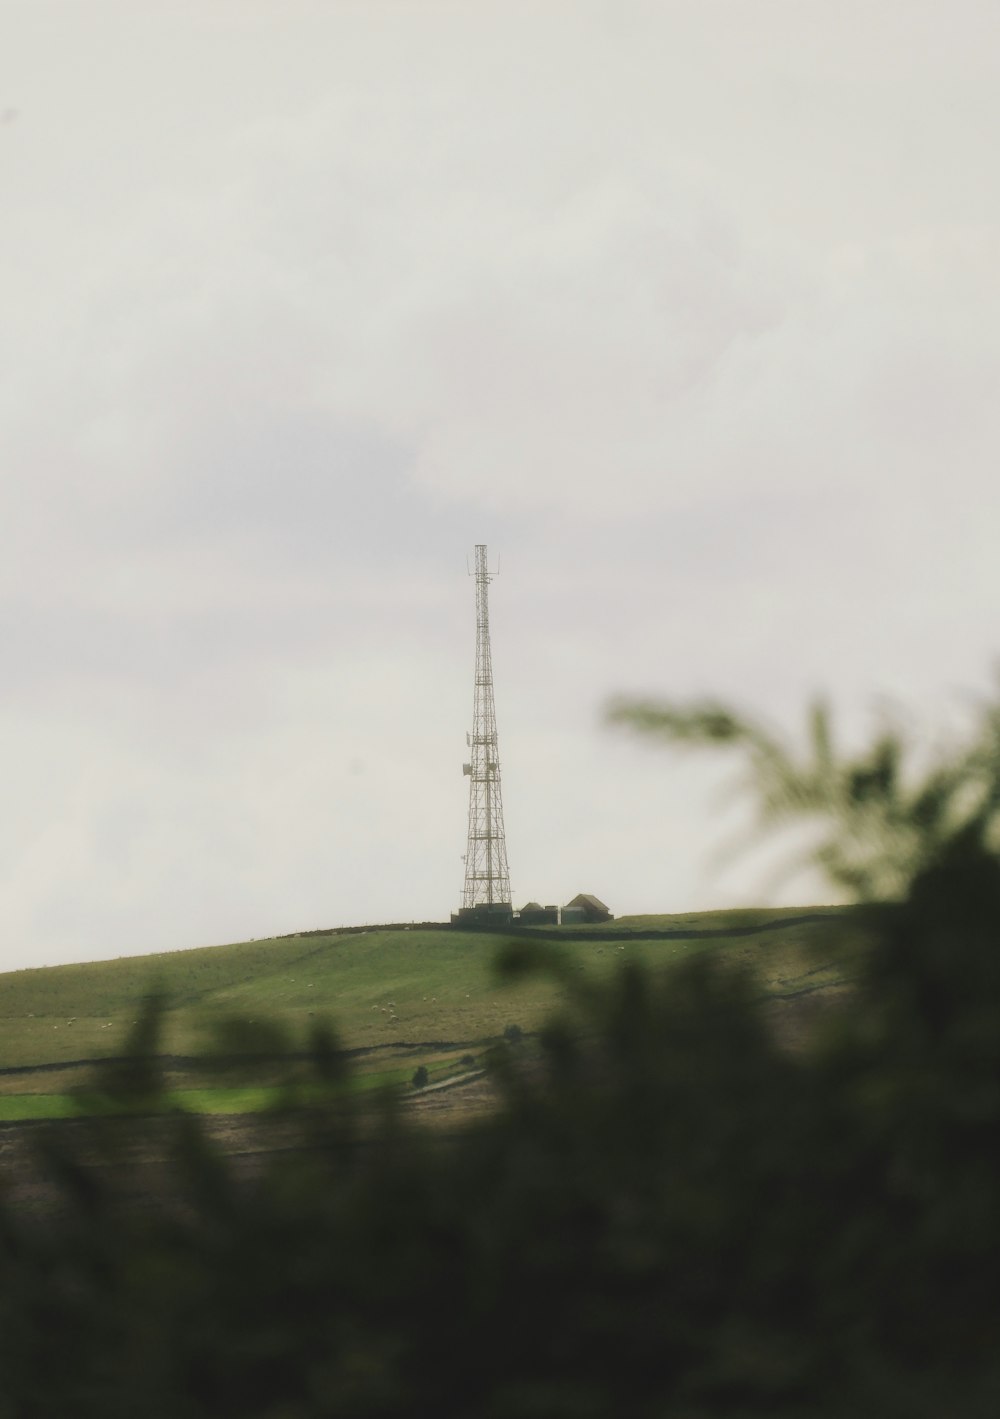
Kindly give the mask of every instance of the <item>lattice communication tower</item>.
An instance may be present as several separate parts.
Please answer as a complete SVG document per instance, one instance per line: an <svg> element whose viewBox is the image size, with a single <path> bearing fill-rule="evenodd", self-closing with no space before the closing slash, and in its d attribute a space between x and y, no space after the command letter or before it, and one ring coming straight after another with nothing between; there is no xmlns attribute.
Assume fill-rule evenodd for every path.
<svg viewBox="0 0 1000 1419"><path fill-rule="evenodd" d="M488 570L486 545L477 544L475 550L476 608L476 658L473 732L467 738L471 751L471 761L462 767L470 779L468 832L463 899L461 916L467 919L504 922L512 918L510 882L505 839L489 627L488 588L493 575Z"/></svg>

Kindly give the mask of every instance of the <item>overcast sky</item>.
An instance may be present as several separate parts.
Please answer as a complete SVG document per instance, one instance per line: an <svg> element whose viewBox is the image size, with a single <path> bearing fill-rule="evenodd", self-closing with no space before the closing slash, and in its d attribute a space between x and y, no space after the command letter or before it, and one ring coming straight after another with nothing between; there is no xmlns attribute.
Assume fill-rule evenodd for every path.
<svg viewBox="0 0 1000 1419"><path fill-rule="evenodd" d="M468 783L461 770L472 711L475 615L465 558L483 541L502 570L491 589L494 670L514 904L594 892L616 913L689 910L765 899L760 863L717 865L719 768L635 744L600 723L614 693L717 694L784 727L799 724L807 698L827 689L848 738L886 696L934 723L989 685L998 651L1000 464L1000 9L995 0L694 0L495 3L491 0L0 0L0 628L2 968L148 952L328 925L444 917L461 902ZM770 900L813 900L829 893L799 881Z"/></svg>

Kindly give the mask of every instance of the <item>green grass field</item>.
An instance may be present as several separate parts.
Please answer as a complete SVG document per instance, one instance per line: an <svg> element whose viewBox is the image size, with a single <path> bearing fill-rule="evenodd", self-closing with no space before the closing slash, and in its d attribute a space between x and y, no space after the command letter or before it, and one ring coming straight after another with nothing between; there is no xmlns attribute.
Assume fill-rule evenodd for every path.
<svg viewBox="0 0 1000 1419"><path fill-rule="evenodd" d="M192 1108L239 1111L266 1106L269 1082L235 1080L210 1088L192 1088L183 1059L203 1053L219 1020L254 1029L272 1021L302 1047L317 1020L331 1020L343 1047L353 1051L360 1079L406 1084L419 1064L426 1064L434 1080L473 1067L460 1061L471 1054L475 1059L513 1023L530 1035L558 1002L558 988L551 980L535 977L511 986L497 980L492 960L504 936L444 929L395 930L304 935L114 960L0 974L0 1119L58 1116L73 1107L68 1095L84 1081L92 1061L122 1054L145 997L157 989L166 999L164 1054L180 1058L170 1065L169 1086ZM578 971L596 979L628 958L666 969L693 953L711 950L754 967L764 993L778 1003L839 993L849 985L851 956L865 936L862 916L847 908L798 908L621 918L610 926L517 932L523 938L561 942Z"/></svg>

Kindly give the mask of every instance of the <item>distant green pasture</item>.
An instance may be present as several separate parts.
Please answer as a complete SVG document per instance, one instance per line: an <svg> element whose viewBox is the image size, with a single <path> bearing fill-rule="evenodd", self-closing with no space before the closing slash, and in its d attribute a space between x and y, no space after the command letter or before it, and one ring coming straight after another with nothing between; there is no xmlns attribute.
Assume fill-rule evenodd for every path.
<svg viewBox="0 0 1000 1419"><path fill-rule="evenodd" d="M181 1057L202 1055L219 1020L255 1027L264 1021L275 1023L299 1049L320 1021L331 1021L341 1046L357 1052L354 1065L361 1073L406 1082L419 1062L434 1068L441 1057L477 1053L514 1023L527 1032L537 1029L559 1000L561 987L545 976L510 985L498 980L492 964L503 935L456 931L414 929L280 938L145 956L0 974L0 1095L60 1101L80 1080L78 1062L120 1056L148 992L161 990L166 1002L164 1054ZM582 978L597 979L628 959L665 969L694 954L709 950L754 968L764 991L778 999L836 986L850 976L850 954L865 936L861 917L845 908L787 910L762 909L622 919L609 928L576 927L562 931L517 932L522 939L557 940ZM637 932L675 932L676 936L642 940ZM821 919L795 925L796 918L812 912ZM185 1100L193 1105L199 1091L185 1089ZM206 1085L206 1100L220 1093Z"/></svg>
<svg viewBox="0 0 1000 1419"><path fill-rule="evenodd" d="M299 1103L317 1103L331 1095L321 1087L300 1087L293 1097L282 1085L204 1086L166 1090L159 1104L163 1111L178 1109L199 1114L239 1114L267 1111L294 1097ZM94 1111L95 1105L87 1095L73 1091L62 1093L0 1093L0 1122L84 1117ZM402 1089L410 1086L416 1066L412 1061L405 1065L356 1074L348 1084L352 1093L366 1093L381 1089ZM452 1059L436 1060L429 1058L422 1061L428 1072L428 1085L459 1078L470 1070L456 1066ZM110 1106L100 1107L102 1114Z"/></svg>

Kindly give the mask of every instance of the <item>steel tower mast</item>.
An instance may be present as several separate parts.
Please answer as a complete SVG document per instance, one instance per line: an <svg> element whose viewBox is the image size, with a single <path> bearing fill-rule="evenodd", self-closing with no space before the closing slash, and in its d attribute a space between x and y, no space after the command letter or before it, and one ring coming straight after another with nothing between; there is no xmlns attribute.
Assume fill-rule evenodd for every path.
<svg viewBox="0 0 1000 1419"><path fill-rule="evenodd" d="M492 576L488 569L486 545L477 543L475 550L476 604L476 659L473 733L470 738L471 762L464 765L464 771L470 778L468 832L462 915L492 921L510 921L512 916L509 873L505 840L489 628L488 589Z"/></svg>

